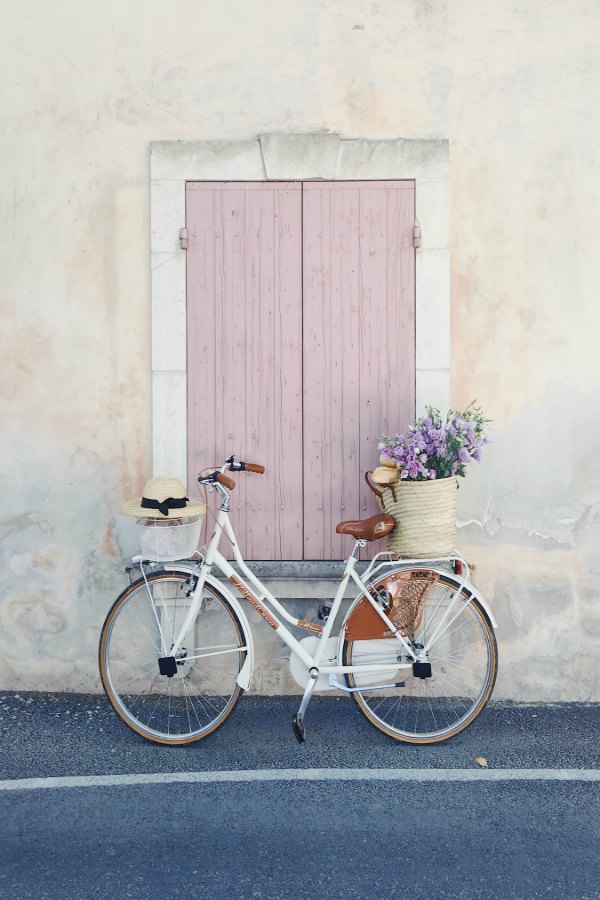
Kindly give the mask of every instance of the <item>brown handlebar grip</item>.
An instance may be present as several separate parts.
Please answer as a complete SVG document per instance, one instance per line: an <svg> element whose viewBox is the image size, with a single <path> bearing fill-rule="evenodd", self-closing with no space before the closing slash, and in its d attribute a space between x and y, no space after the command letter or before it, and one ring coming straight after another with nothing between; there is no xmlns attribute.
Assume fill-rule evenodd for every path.
<svg viewBox="0 0 600 900"><path fill-rule="evenodd" d="M216 479L222 485L230 490L232 490L236 487L236 483L233 479L226 475L218 472Z"/></svg>
<svg viewBox="0 0 600 900"><path fill-rule="evenodd" d="M245 470L252 473L260 474L264 474L265 468L263 465L250 463L245 463Z"/></svg>

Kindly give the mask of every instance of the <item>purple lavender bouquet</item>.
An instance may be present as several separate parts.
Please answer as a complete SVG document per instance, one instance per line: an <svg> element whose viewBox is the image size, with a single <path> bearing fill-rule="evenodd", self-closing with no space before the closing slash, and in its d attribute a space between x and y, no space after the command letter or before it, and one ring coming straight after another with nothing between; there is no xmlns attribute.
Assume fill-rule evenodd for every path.
<svg viewBox="0 0 600 900"><path fill-rule="evenodd" d="M491 420L485 419L480 409L473 401L463 412L450 410L444 422L438 409L426 406L426 415L416 420L407 433L390 436L382 435L377 449L381 452L381 462L392 463L400 470L400 478L405 480L420 481L466 475L466 464L473 460L480 460L482 447L491 440L489 426Z"/></svg>

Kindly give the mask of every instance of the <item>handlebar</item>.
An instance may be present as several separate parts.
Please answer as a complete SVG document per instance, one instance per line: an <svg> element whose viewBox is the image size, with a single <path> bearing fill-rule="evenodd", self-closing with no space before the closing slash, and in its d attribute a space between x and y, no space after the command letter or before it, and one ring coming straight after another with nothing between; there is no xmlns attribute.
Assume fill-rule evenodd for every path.
<svg viewBox="0 0 600 900"><path fill-rule="evenodd" d="M249 463L241 461L236 463L235 458L232 454L225 462L225 465L221 471L229 470L230 471L246 471L258 474L264 474L265 470L265 467L259 464Z"/></svg>
<svg viewBox="0 0 600 900"><path fill-rule="evenodd" d="M215 480L219 483L230 490L235 489L236 483L233 479L226 475L217 471Z"/></svg>
<svg viewBox="0 0 600 900"><path fill-rule="evenodd" d="M264 474L265 470L265 467L259 464L245 463L245 471L258 474Z"/></svg>
<svg viewBox="0 0 600 900"><path fill-rule="evenodd" d="M198 476L198 482L202 484L211 484L218 483L232 491L236 486L236 482L230 477L225 474L226 471L239 472L245 471L250 473L261 474L265 473L265 468L262 464L249 463L241 461L236 462L233 455L226 460L224 466L219 470L215 470L207 475L202 475Z"/></svg>

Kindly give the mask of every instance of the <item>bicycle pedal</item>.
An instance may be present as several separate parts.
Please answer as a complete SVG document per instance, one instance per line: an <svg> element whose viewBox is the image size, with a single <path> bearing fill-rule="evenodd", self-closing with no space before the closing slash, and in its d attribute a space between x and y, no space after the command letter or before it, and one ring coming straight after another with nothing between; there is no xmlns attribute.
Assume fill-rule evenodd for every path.
<svg viewBox="0 0 600 900"><path fill-rule="evenodd" d="M177 662L174 656L170 656L168 657L163 657L158 659L159 667L159 671L161 675L164 675L170 678L177 674Z"/></svg>
<svg viewBox="0 0 600 900"><path fill-rule="evenodd" d="M326 605L320 605L318 608L318 619L321 620L327 621L328 618L331 611L331 607Z"/></svg>
<svg viewBox="0 0 600 900"><path fill-rule="evenodd" d="M413 676L419 678L424 679L432 677L432 668L430 663L424 662L413 662Z"/></svg>
<svg viewBox="0 0 600 900"><path fill-rule="evenodd" d="M292 718L292 725L294 733L298 743L302 743L306 742L306 729L305 729L302 717L298 714L295 714Z"/></svg>

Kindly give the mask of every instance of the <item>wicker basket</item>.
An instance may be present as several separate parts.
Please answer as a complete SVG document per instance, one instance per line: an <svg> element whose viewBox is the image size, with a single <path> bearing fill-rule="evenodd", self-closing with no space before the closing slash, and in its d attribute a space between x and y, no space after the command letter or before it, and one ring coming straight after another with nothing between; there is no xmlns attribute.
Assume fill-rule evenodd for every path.
<svg viewBox="0 0 600 900"><path fill-rule="evenodd" d="M453 552L455 546L457 481L455 477L429 481L399 481L395 484L376 488L369 482L372 490L377 494L380 508L395 519L396 525L388 539L388 549L399 557L422 559L447 556Z"/></svg>

